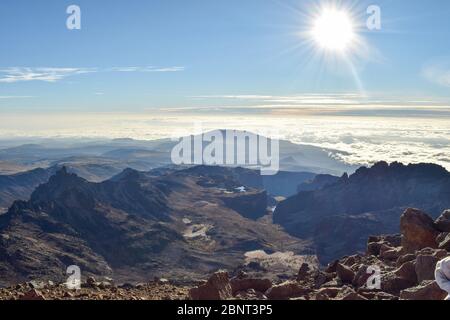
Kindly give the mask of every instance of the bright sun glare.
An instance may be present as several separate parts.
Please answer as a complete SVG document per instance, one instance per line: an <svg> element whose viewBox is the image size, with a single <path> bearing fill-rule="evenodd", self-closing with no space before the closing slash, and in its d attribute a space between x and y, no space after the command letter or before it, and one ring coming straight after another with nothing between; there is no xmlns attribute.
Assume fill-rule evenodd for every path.
<svg viewBox="0 0 450 320"><path fill-rule="evenodd" d="M349 14L346 11L337 9L324 9L314 22L312 32L312 36L315 42L322 48L327 50L336 52L345 51L351 45L355 38L355 33L354 26Z"/></svg>

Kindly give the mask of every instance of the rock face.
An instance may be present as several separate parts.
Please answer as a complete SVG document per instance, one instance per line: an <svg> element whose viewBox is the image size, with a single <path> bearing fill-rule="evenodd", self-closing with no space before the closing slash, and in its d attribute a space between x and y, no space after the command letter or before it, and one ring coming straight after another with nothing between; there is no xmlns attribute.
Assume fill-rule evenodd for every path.
<svg viewBox="0 0 450 320"><path fill-rule="evenodd" d="M342 256L365 250L365 239L374 234L391 234L399 232L398 224L399 214L408 207L418 207L429 213L434 219L445 209L450 208L450 173L442 167L430 164L414 164L405 166L399 163L388 164L381 161L370 168L361 168L348 177L344 176L335 182L317 190L299 192L297 195L290 197L278 205L274 214L274 221L280 224L290 233L301 238L312 238L316 245L318 254L322 263L327 263Z"/></svg>
<svg viewBox="0 0 450 320"><path fill-rule="evenodd" d="M333 184L339 181L339 177L334 176L325 174L319 174L312 180L303 183L299 185L297 189L297 193L302 192L319 190L325 187Z"/></svg>
<svg viewBox="0 0 450 320"><path fill-rule="evenodd" d="M7 208L11 206L15 200L27 200L37 186L48 181L49 178L56 172L56 168L53 167L48 169L36 169L26 172L9 175L0 175L0 208Z"/></svg>
<svg viewBox="0 0 450 320"><path fill-rule="evenodd" d="M248 192L242 194L240 193L226 194L222 199L227 207L231 208L245 217L251 219L256 220L267 214L267 195L266 191L255 191L250 193Z"/></svg>
<svg viewBox="0 0 450 320"><path fill-rule="evenodd" d="M402 248L407 252L413 252L428 247L433 248L437 248L438 246L436 239L439 233L435 227L434 223L430 216L419 210L410 208L405 211L401 217L400 225L402 236Z"/></svg>

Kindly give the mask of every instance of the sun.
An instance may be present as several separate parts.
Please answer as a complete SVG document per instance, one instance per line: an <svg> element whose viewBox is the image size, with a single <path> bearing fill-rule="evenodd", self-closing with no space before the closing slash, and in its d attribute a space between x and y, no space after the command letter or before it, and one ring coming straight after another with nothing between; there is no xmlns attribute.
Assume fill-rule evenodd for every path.
<svg viewBox="0 0 450 320"><path fill-rule="evenodd" d="M319 47L328 51L337 52L343 52L350 48L356 37L355 28L349 13L342 9L328 8L323 10L314 20L311 32L312 39L314 40Z"/></svg>

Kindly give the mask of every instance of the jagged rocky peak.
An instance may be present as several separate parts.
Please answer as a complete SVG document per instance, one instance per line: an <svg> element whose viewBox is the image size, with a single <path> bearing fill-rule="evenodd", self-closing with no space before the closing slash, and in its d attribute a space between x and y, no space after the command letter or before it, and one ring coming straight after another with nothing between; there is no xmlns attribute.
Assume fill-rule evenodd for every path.
<svg viewBox="0 0 450 320"><path fill-rule="evenodd" d="M445 209L450 207L450 173L443 167L432 164L415 164L405 165L398 163L380 162L369 168L363 166L347 178L340 178L336 183L328 185L318 190L300 193L285 200L278 205L274 214L274 221L282 226L292 234L301 238L312 237L318 246L318 255L326 262L339 256L362 250L364 245L362 240L371 234L399 232L396 221L399 217L399 212L408 207L417 207L422 208L435 218Z"/></svg>
<svg viewBox="0 0 450 320"><path fill-rule="evenodd" d="M376 162L372 167L362 167L356 170L354 174L350 176L350 179L357 179L367 177L372 177L390 175L409 175L413 177L449 177L450 173L443 167L439 165L435 164L427 163L409 164L407 165L397 162L388 163L384 161Z"/></svg>
<svg viewBox="0 0 450 320"><path fill-rule="evenodd" d="M81 190L90 186L89 182L73 173L69 173L66 167L64 166L57 170L53 176L51 176L48 182L40 185L32 194L30 198L31 202L41 201L45 201L56 198L63 194L69 190Z"/></svg>
<svg viewBox="0 0 450 320"><path fill-rule="evenodd" d="M111 181L130 180L134 180L139 178L143 173L134 169L130 168L126 168L120 173L110 179Z"/></svg>

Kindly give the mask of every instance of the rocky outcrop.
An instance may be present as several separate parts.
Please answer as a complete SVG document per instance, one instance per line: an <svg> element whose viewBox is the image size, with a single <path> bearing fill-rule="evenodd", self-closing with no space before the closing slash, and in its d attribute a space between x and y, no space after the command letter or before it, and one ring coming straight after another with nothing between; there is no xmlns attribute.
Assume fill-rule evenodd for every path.
<svg viewBox="0 0 450 320"><path fill-rule="evenodd" d="M412 252L428 247L433 248L437 248L438 246L436 239L439 233L435 226L431 217L420 210L410 208L405 211L401 217L400 226L402 237L402 247L405 252Z"/></svg>
<svg viewBox="0 0 450 320"><path fill-rule="evenodd" d="M128 169L113 179L98 183L92 183L63 168L33 192L29 201L16 201L6 213L0 214L0 287L22 282L32 279L60 281L67 278L66 271L68 266L75 265L81 268L83 276L115 276L120 281L147 281L156 277L182 278L187 277L195 280L218 269L236 267L245 263L245 253L256 250L275 252L285 250L301 255L312 251L309 243L292 237L269 221L254 221L258 217L266 213L267 204L265 191L243 186L233 176L232 172L241 173L243 169L225 168L223 172L209 167L198 167L189 169L168 171L160 175ZM228 207L222 198L226 198L231 202Z"/></svg>
<svg viewBox="0 0 450 320"><path fill-rule="evenodd" d="M420 249L413 252L404 250L401 239L408 238L406 234L387 236L373 236L369 238L367 253L347 256L333 262L321 271L303 262L297 275L283 281L277 281L251 276L241 270L231 280L227 271L220 271L212 274L210 278L197 286L189 288L171 285L172 281L160 279L155 279L153 283L136 285L126 284L117 287L110 278L100 282L91 276L82 284L81 290L71 291L60 285L32 282L12 288L0 289L0 299L61 299L171 299L188 298L194 300L230 300L234 299L251 300L407 300L442 300L448 295L435 283L433 275L437 262L450 256L450 252L443 249L424 247L428 242L428 237L414 238L414 244ZM421 219L412 219L413 222L428 221L421 213L414 211L414 216ZM397 259L386 252L394 251L400 254ZM405 217L413 210L407 209ZM420 243L417 239L424 239L424 243Z"/></svg>
<svg viewBox="0 0 450 320"><path fill-rule="evenodd" d="M189 291L189 295L192 300L226 300L232 298L232 289L227 272L218 272L213 274L207 282L195 288L193 288Z"/></svg>
<svg viewBox="0 0 450 320"><path fill-rule="evenodd" d="M434 280L434 274L437 262L449 256L450 252L442 249L429 247L433 243L433 237L438 237L442 235L428 215L418 209L407 209L402 216L402 234L396 235L371 236L368 241L366 255L358 254L342 258L331 263L323 270L312 269L306 264L302 264L296 278L279 283L274 283L264 292L270 282L261 282L254 279L248 279L243 282L238 278L229 282L234 284L233 297L238 298L261 296L270 299L337 300L442 300L448 295L438 287ZM241 290L254 290L253 294L235 294Z"/></svg>
<svg viewBox="0 0 450 320"><path fill-rule="evenodd" d="M447 294L439 288L435 281L424 281L419 285L415 287L407 289L402 291L400 297L403 300L443 300L446 298Z"/></svg>
<svg viewBox="0 0 450 320"><path fill-rule="evenodd" d="M320 261L324 264L328 263L342 256L365 250L365 241L370 235L399 233L398 220L401 212L410 207L415 207L423 209L435 218L445 209L450 208L450 174L445 168L431 164L417 164L405 165L397 163L380 162L369 168L362 167L350 176L344 176L337 181L319 189L308 191L303 191L279 203L274 214L274 221L282 226L290 233L301 238L311 238L315 242ZM440 220L441 233L445 229L447 224ZM436 247L431 238L426 246ZM413 242L412 247L407 249L415 250Z"/></svg>

